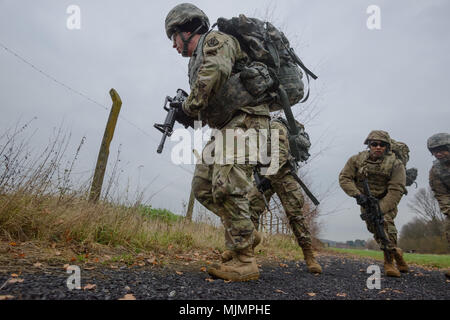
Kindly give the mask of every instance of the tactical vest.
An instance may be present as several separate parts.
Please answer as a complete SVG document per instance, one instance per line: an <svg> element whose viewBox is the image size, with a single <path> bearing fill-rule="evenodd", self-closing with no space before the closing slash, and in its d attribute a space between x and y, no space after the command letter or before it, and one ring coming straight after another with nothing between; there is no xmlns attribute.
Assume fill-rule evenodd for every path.
<svg viewBox="0 0 450 320"><path fill-rule="evenodd" d="M198 44L192 56L189 61L188 69L189 73L189 83L191 88L192 88L197 78L199 69L203 62L203 46L206 36L210 33L204 33L199 39Z"/></svg>
<svg viewBox="0 0 450 320"><path fill-rule="evenodd" d="M387 194L387 187L392 175L393 167L397 157L391 152L387 153L383 158L376 161L369 160L369 151L363 151L358 154L356 161L357 172L356 175L356 185L359 190L363 191L363 181L366 177L367 172L367 176L368 182L372 195L380 199Z"/></svg>
<svg viewBox="0 0 450 320"><path fill-rule="evenodd" d="M243 61L236 61L232 74L229 79L213 97L209 100L208 105L200 114L202 120L206 121L211 128L222 128L227 122L231 120L240 107L247 106L251 104L255 100L251 94L246 89L240 80L237 68L244 66ZM206 37L212 32L220 33L216 31L210 31L199 38L198 44L189 62L189 82L191 89L197 80L199 70L204 61L204 54L203 50ZM241 103L236 103L238 101Z"/></svg>
<svg viewBox="0 0 450 320"><path fill-rule="evenodd" d="M442 183L446 188L449 193L450 191L450 169L444 165L438 160L433 161L433 169L438 177Z"/></svg>

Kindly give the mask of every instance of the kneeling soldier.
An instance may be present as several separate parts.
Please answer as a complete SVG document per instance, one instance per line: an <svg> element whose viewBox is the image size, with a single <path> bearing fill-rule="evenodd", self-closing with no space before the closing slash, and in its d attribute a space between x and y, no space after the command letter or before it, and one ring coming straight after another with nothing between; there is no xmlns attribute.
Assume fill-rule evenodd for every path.
<svg viewBox="0 0 450 320"><path fill-rule="evenodd" d="M405 193L406 176L404 164L390 151L391 141L389 134L385 131L377 130L370 133L365 142L369 149L351 157L339 175L339 183L344 192L356 199L357 204L361 206L362 218L366 221L367 227L384 252L384 261L385 275L393 277L399 277L401 272L408 273L408 267L403 258L402 250L397 247L397 230L394 221L398 211L397 206ZM372 203L376 209L372 211L378 211L378 223L374 223L374 217L368 208ZM398 269L392 264L395 257ZM369 189L372 194L366 194Z"/></svg>

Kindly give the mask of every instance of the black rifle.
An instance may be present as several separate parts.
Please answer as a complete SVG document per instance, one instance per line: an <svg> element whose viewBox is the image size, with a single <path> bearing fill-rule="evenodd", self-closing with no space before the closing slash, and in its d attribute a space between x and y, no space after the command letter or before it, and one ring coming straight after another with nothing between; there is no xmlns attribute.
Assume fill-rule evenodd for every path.
<svg viewBox="0 0 450 320"><path fill-rule="evenodd" d="M302 181L297 174L293 166L291 164L291 171L292 175L302 188L306 194L311 200L314 204L314 205L318 206L320 203L317 199L311 192L308 188Z"/></svg>
<svg viewBox="0 0 450 320"><path fill-rule="evenodd" d="M365 221L369 224L374 226L375 230L375 234L376 238L380 239L382 244L384 248L383 251L385 252L389 262L392 262L390 253L387 248L389 241L384 230L384 217L379 204L379 200L371 194L367 178L363 179L363 185L364 193L367 197L367 201L364 206L365 212L360 215L361 219Z"/></svg>
<svg viewBox="0 0 450 320"><path fill-rule="evenodd" d="M257 166L255 166L253 172L256 185L256 186L258 190L261 194L262 196L266 207L269 211L270 213L270 208L267 200L265 196L265 191L272 187L271 186L270 181L266 178L261 178L260 174L259 174Z"/></svg>
<svg viewBox="0 0 450 320"><path fill-rule="evenodd" d="M154 124L154 127L163 133L160 143L157 150L157 153L162 153L164 146L166 138L172 135L175 122L175 115L177 108L172 106L167 107L167 103L178 102L183 103L188 95L184 90L178 89L175 97L173 98L166 96L163 108L168 112L163 124Z"/></svg>
<svg viewBox="0 0 450 320"><path fill-rule="evenodd" d="M309 136L305 133L303 129L300 132L300 128L297 125L294 118L289 101L286 91L280 87L278 90L278 95L280 99L281 104L287 120L280 119L284 124L287 128L289 132L288 136L290 152L293 157L294 157L296 162L302 162L307 160L310 156L308 149L310 146Z"/></svg>

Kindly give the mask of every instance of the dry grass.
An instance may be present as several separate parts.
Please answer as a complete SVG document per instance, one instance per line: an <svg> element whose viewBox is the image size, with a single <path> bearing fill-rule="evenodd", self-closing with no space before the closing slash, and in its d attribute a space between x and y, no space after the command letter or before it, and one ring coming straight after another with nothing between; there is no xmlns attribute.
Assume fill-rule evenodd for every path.
<svg viewBox="0 0 450 320"><path fill-rule="evenodd" d="M146 217L138 208L133 207L129 208L118 205L103 203L94 204L82 199L72 199L68 202L61 201L60 197L44 196L34 196L21 193L3 195L0 199L0 231L3 238L10 241L30 241L34 240L42 242L75 243L86 245L96 243L113 247L120 246L135 250L160 251L170 246L179 251L207 247L220 248L222 235L216 228L203 223L186 223L182 220L174 222L166 221L162 219Z"/></svg>
<svg viewBox="0 0 450 320"><path fill-rule="evenodd" d="M53 139L45 149L36 156L29 150L26 139L21 137L30 124L20 127L0 135L0 240L11 243L31 243L43 248L55 247L62 248L75 248L71 254L80 254L98 247L121 248L132 255L136 255L144 253L161 254L173 253L186 254L198 251L211 251L217 254L224 250L224 229L204 222L188 222L181 218L174 221L146 215L139 203L125 205L117 202L103 201L92 203L88 201L88 183L73 182L71 173L84 141L83 137L71 162L64 158L70 142L70 135L64 134L58 129ZM265 240L258 250L258 256L267 258L298 259L302 256L300 249L291 237L279 235L271 236L266 235Z"/></svg>
<svg viewBox="0 0 450 320"><path fill-rule="evenodd" d="M22 242L35 241L48 246L53 243L68 246L78 246L92 248L98 244L111 247L122 247L133 253L150 252L167 254L169 250L174 253L184 253L196 250L216 250L220 252L224 251L224 232L222 227L215 227L205 223L197 222L188 222L183 219L174 222L163 219L146 217L138 208L131 208L105 203L94 204L82 199L73 199L69 202L62 201L57 197L35 197L22 194L8 194L0 197L0 233L3 239L10 242ZM258 247L258 256L263 257L277 257L285 259L298 259L302 257L301 251L292 236L265 234L263 244Z"/></svg>

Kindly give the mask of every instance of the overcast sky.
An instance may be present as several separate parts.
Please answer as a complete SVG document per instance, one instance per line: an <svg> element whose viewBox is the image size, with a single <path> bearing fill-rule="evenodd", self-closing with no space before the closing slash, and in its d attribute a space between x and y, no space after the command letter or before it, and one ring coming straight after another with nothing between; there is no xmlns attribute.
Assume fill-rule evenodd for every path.
<svg viewBox="0 0 450 320"><path fill-rule="evenodd" d="M34 1L0 0L0 43L11 51L0 48L0 127L2 132L18 122L26 122L36 116L31 132L37 129L32 142L37 146L44 146L51 137L54 128L61 125L72 134L72 148L68 153L69 160L82 137L87 136L74 172L79 173L93 169L111 104L109 89L115 87L124 102L111 147L110 168L120 146L120 163L124 184L129 181L132 190L148 186L147 197L155 193L150 202L152 206L166 208L178 213L182 212L182 201L189 197L193 166L178 167L170 162L170 147L175 144L167 141L165 151L160 155L155 152L161 135L152 125L164 121L163 101L166 95L174 95L177 88L188 90L187 69L188 60L178 55L165 35L164 20L167 13L179 1L86 1ZM312 119L303 111L297 120L305 123L313 144L312 151L314 159L304 167L311 189L323 201L320 205L324 227L321 237L334 240L367 239L371 237L359 217L359 211L354 199L348 197L338 186L338 175L348 158L364 149L363 141L372 129L387 130L393 138L407 143L411 150L409 167L418 167L418 187L428 187L428 173L433 160L426 148L426 139L434 133L449 132L450 70L450 22L448 18L450 2L446 0L412 1L351 0L335 1L191 1L206 12L212 22L221 16L229 18L242 13L253 17L268 18L287 34L300 57L319 77L311 86L311 101L318 103L292 107L295 114L305 109L319 111ZM396 222L398 229L413 218L406 205L414 195L415 188L410 186L408 196L402 198ZM369 30L366 22L370 15L366 11L371 4L380 7L381 30ZM70 30L67 26L67 9L71 4L80 7L80 29ZM43 72L106 107L101 106L65 88L14 56L11 50Z"/></svg>

